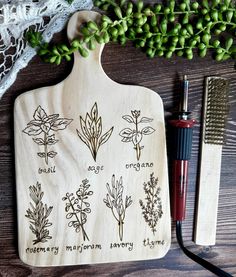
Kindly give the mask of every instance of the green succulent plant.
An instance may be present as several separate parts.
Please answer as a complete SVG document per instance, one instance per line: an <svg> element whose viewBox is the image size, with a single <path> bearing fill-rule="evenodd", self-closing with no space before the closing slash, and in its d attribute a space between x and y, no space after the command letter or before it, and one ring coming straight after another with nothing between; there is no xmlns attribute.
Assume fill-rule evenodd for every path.
<svg viewBox="0 0 236 277"><path fill-rule="evenodd" d="M81 36L72 41L71 46L63 44L51 45L44 43L41 36L36 32L31 31L27 33L27 38L30 44L38 49L38 54L46 61L51 63L60 64L63 59L70 61L73 52L78 51L84 57L89 56L89 50L94 50L97 43L101 44L113 41L125 45L128 41L132 41L135 47L142 49L150 58L157 56L163 56L170 59L175 53L178 56L183 56L191 60L196 50L200 57L205 57L208 50L212 49L214 54L214 58L219 61L236 58L236 46L234 42L236 31L236 8L235 1L227 0L203 0L199 3L188 0L182 0L179 4L174 0L170 0L167 4L159 3L152 5L146 5L140 0L136 2L121 0L95 0L94 5L104 12L100 22L89 21L81 26Z"/></svg>

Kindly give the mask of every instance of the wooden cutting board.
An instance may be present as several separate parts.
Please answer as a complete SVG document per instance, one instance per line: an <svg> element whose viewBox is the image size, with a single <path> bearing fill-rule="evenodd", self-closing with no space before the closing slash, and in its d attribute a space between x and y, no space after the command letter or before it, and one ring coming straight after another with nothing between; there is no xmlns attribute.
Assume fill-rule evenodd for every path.
<svg viewBox="0 0 236 277"><path fill-rule="evenodd" d="M20 95L15 102L14 118L15 136L15 151L19 252L20 257L24 263L36 266L52 266L141 260L161 258L167 253L171 242L171 234L165 130L163 104L158 94L147 88L136 86L121 85L108 78L102 69L100 59L103 46L98 46L86 59L76 54L73 69L69 77L57 85L38 89ZM68 37L72 40L78 33L78 26L86 20L100 18L99 14L92 12L78 12L72 16L68 26Z"/></svg>

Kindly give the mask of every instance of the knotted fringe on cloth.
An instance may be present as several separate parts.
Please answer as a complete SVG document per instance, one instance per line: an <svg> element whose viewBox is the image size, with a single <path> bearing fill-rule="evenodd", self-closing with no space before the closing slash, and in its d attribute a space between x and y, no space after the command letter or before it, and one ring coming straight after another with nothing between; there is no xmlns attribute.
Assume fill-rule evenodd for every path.
<svg viewBox="0 0 236 277"><path fill-rule="evenodd" d="M90 9L92 8L92 0L74 0L71 5L67 0L3 0L0 4L0 99L5 92L15 81L19 71L26 66L36 53L35 49L31 48L25 40L25 33L31 28L42 33L45 42L49 42L54 34L62 30L71 15L77 10Z"/></svg>

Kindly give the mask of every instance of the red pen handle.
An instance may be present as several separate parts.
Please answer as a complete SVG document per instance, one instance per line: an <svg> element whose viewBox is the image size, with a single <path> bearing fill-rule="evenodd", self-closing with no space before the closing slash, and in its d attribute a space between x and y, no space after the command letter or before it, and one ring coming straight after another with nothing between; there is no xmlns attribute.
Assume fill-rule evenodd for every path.
<svg viewBox="0 0 236 277"><path fill-rule="evenodd" d="M177 160L173 161L173 172L172 177L173 175L172 186L172 194L173 198L172 203L172 216L174 220L181 221L185 219L185 213L186 201L188 178L188 161L186 160Z"/></svg>
<svg viewBox="0 0 236 277"><path fill-rule="evenodd" d="M172 130L172 141L173 139L172 148L172 193L172 218L177 221L181 221L185 219L186 196L187 192L188 176L188 161L191 156L192 140L192 136L193 126L196 120L190 119L178 119L176 120L171 120L170 123L173 127Z"/></svg>

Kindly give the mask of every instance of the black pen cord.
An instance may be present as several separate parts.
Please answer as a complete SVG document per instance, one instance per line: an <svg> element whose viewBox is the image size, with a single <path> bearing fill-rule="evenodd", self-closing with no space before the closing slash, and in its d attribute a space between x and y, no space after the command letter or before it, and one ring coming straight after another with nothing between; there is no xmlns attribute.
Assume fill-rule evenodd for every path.
<svg viewBox="0 0 236 277"><path fill-rule="evenodd" d="M206 269L210 271L216 275L220 277L233 277L233 276L226 272L214 265L198 256L191 252L185 247L183 243L182 232L182 222L180 221L176 221L176 235L178 243L183 252L190 258L194 261L202 266Z"/></svg>

